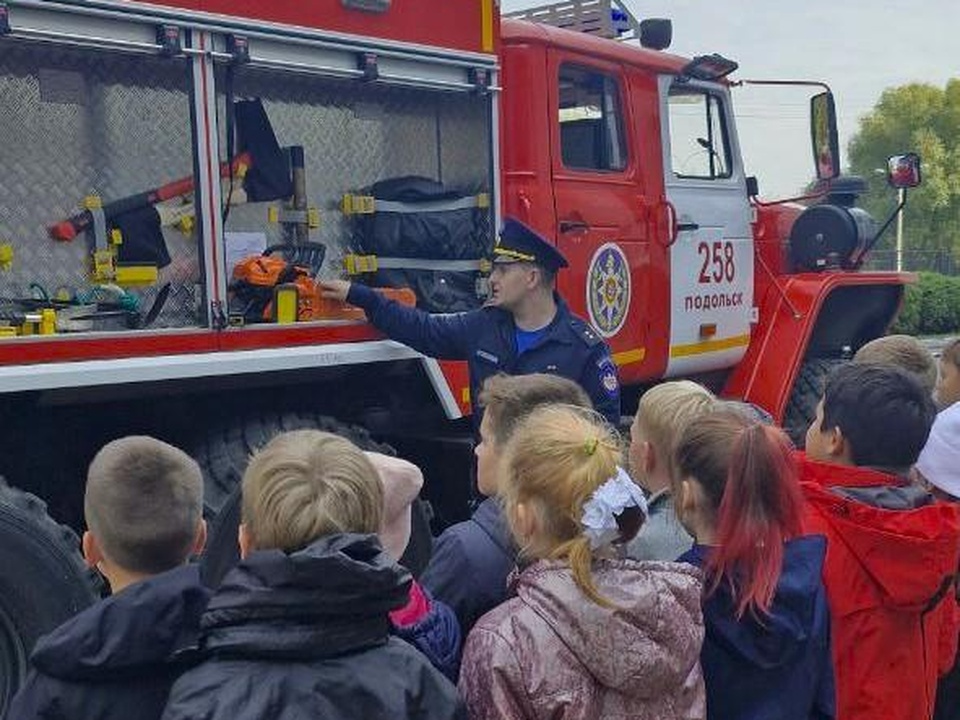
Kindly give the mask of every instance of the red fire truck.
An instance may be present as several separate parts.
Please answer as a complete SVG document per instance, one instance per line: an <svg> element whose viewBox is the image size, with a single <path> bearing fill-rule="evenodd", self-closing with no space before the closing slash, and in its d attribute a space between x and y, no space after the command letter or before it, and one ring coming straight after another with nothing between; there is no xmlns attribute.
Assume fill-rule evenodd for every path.
<svg viewBox="0 0 960 720"><path fill-rule="evenodd" d="M883 332L897 312L908 276L858 271L876 233L869 216L854 206L858 183L838 176L839 159L833 99L824 87L811 99L811 134L819 199L810 205L761 202L742 159L731 101L733 63L718 54L686 59L667 53L669 28L662 20L637 23L612 0L585 0L536 10L528 21L500 17L496 0L0 0L0 471L7 482L0 494L0 707L16 686L35 638L93 599L67 526L82 527L83 472L102 443L127 433L153 433L193 452L206 471L208 509L214 516L237 483L249 453L279 430L311 425L346 433L368 447L387 442L426 466L433 503L448 522L466 513L470 402L465 365L429 359L378 334L354 309L325 302L310 290L315 277L351 276L433 312L456 312L482 304L487 256L502 216L518 216L555 241L572 266L559 277L559 290L610 344L625 388L624 414L630 414L643 388L668 377L695 377L722 393L761 405L789 427L802 427L824 369ZM893 160L901 185L919 180L912 157ZM611 39L624 30L639 36L641 44Z"/></svg>

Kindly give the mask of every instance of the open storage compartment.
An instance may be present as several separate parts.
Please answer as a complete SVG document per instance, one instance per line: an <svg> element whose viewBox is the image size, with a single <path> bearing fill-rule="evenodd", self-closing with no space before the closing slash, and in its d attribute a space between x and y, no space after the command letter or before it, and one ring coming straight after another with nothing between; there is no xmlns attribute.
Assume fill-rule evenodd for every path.
<svg viewBox="0 0 960 720"><path fill-rule="evenodd" d="M144 327L150 308L158 308L150 328L191 328L204 324L198 244L192 231L183 232L169 215L154 225L142 216L107 217L101 233L82 230L71 239L54 239L50 229L68 218L81 215L86 204L104 204L193 175L194 161L190 111L190 83L186 60L41 42L5 40L0 58L0 133L4 159L0 182L0 310L5 333L35 334L40 332L125 331ZM119 280L102 267L98 277L94 271L94 254L98 249L114 253L121 267ZM56 314L37 321L45 297ZM169 284L165 301L156 302L161 289Z"/></svg>
<svg viewBox="0 0 960 720"><path fill-rule="evenodd" d="M286 161L303 156L303 196L263 203L245 201L240 178L225 178L220 188L223 199L241 197L241 202L230 201L225 227L225 275L237 284L237 265L253 252L282 245L323 244L325 251L322 267L310 268L324 278L349 274L355 280L383 287L410 287L419 306L436 313L463 310L480 305L483 292L483 261L491 251L494 222L491 141L491 97L466 89L455 90L331 77L304 69L241 67L230 71L221 66L217 78L221 149L227 148L227 124L240 125L234 157L250 147L244 140L243 107L259 102ZM231 292L230 309L235 321L245 305ZM229 97L234 98L234 117L227 120ZM246 322L255 321L257 313L247 313Z"/></svg>

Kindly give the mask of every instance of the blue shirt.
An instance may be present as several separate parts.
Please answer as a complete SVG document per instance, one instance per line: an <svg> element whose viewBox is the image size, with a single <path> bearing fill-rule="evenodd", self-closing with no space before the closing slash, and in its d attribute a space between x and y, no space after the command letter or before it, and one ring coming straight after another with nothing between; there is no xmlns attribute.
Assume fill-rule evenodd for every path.
<svg viewBox="0 0 960 720"><path fill-rule="evenodd" d="M546 327L531 331L522 330L518 326L515 331L517 355L521 355L529 349L536 345L545 334Z"/></svg>

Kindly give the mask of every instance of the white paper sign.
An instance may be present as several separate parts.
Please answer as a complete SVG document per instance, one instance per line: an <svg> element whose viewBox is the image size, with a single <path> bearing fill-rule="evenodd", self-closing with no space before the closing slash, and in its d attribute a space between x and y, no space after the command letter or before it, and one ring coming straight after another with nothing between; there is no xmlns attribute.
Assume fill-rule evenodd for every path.
<svg viewBox="0 0 960 720"><path fill-rule="evenodd" d="M234 267L242 259L251 255L258 255L263 253L267 246L266 234L262 232L226 232L224 236L225 252L225 263L228 276L232 273Z"/></svg>

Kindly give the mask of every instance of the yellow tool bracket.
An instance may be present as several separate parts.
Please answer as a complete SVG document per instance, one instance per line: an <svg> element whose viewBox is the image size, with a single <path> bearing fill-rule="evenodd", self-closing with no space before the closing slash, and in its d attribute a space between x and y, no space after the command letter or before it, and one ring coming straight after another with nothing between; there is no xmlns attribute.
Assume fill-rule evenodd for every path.
<svg viewBox="0 0 960 720"><path fill-rule="evenodd" d="M285 208L281 208L274 206L270 206L267 211L267 219L270 224L287 223L297 223L304 222L311 229L316 229L320 227L321 221L320 211L316 207L311 207L301 211Z"/></svg>
<svg viewBox="0 0 960 720"><path fill-rule="evenodd" d="M341 210L342 214L347 216L368 214L372 214L376 212L376 202L375 197L349 194L344 194L341 203Z"/></svg>
<svg viewBox="0 0 960 720"><path fill-rule="evenodd" d="M343 259L345 270L348 275L352 276L377 272L379 267L376 255L368 255L346 254Z"/></svg>
<svg viewBox="0 0 960 720"><path fill-rule="evenodd" d="M121 286L141 286L155 284L158 279L158 269L156 265L144 264L120 264L117 259L117 249L123 242L123 236L119 229L114 228L104 233L105 222L102 211L102 199L96 195L85 196L82 204L85 209L99 215L100 230L97 235L95 248L92 254L91 280L95 283L114 283Z"/></svg>
<svg viewBox="0 0 960 720"><path fill-rule="evenodd" d="M12 266L14 258L14 249L12 244L8 243L2 243L0 246L0 270L9 270Z"/></svg>

